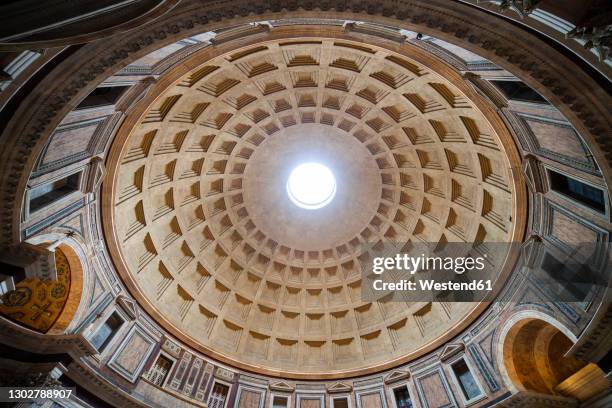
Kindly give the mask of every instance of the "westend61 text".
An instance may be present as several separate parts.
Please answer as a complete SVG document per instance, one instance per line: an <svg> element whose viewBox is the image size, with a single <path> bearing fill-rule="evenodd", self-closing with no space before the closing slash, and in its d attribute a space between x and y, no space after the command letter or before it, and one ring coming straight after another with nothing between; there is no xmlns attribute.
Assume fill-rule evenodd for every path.
<svg viewBox="0 0 612 408"><path fill-rule="evenodd" d="M410 280L402 280L395 282L385 282L381 280L375 280L373 283L374 290L379 291L415 291L419 290L424 291L492 291L492 284L491 280L476 280L469 282L454 282L452 281L440 282L430 279L425 280L419 280L418 283Z"/></svg>

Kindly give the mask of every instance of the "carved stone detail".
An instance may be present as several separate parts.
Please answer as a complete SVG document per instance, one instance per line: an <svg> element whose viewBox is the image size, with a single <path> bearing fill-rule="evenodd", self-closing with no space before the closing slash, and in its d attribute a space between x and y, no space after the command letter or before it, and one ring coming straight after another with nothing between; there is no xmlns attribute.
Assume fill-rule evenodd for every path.
<svg viewBox="0 0 612 408"><path fill-rule="evenodd" d="M500 92L498 88L494 86L491 82L481 78L481 76L471 72L467 72L463 74L464 79L482 96L486 98L492 105L498 109L504 108L508 108L507 98Z"/></svg>
<svg viewBox="0 0 612 408"><path fill-rule="evenodd" d="M147 76L140 81L136 84L130 87L120 98L115 105L115 110L119 112L128 113L131 108L140 100L145 96L151 87L155 84L156 80L153 76Z"/></svg>
<svg viewBox="0 0 612 408"><path fill-rule="evenodd" d="M401 380L406 379L410 377L410 373L408 371L404 370L396 370L385 376L384 380L385 384L391 384Z"/></svg>
<svg viewBox="0 0 612 408"><path fill-rule="evenodd" d="M502 0L498 7L502 10L512 10L518 13L521 17L525 17L533 11L541 0Z"/></svg>
<svg viewBox="0 0 612 408"><path fill-rule="evenodd" d="M589 21L585 22L571 30L567 35L568 38L572 38L582 42L585 49L594 51L602 62L612 56L612 26L609 22L612 15L612 11L609 10L602 15L598 15Z"/></svg>
<svg viewBox="0 0 612 408"><path fill-rule="evenodd" d="M526 242L522 244L521 248L522 254L521 258L524 265L530 268L535 266L541 252L542 244L542 238L538 235L532 235Z"/></svg>
<svg viewBox="0 0 612 408"><path fill-rule="evenodd" d="M346 383L337 382L339 383L330 384L327 388L327 392L330 393L347 393L352 391L352 386Z"/></svg>
<svg viewBox="0 0 612 408"><path fill-rule="evenodd" d="M86 193L93 193L97 191L101 184L105 176L106 172L104 164L104 160L100 157L97 156L91 159L90 168L86 185Z"/></svg>
<svg viewBox="0 0 612 408"><path fill-rule="evenodd" d="M522 169L526 182L529 189L532 193L545 193L545 182L538 160L533 155L529 155L525 158Z"/></svg>
<svg viewBox="0 0 612 408"><path fill-rule="evenodd" d="M275 382L271 382L269 385L270 390L283 392L292 393L295 389L295 387L288 383L284 381L279 381Z"/></svg>
<svg viewBox="0 0 612 408"><path fill-rule="evenodd" d="M466 346L462 343L450 343L445 346L440 354L440 360L444 362L451 358L452 357L464 351Z"/></svg>
<svg viewBox="0 0 612 408"><path fill-rule="evenodd" d="M135 302L131 299L124 295L120 295L117 299L116 301L125 311L132 320L136 319L138 316L138 309Z"/></svg>

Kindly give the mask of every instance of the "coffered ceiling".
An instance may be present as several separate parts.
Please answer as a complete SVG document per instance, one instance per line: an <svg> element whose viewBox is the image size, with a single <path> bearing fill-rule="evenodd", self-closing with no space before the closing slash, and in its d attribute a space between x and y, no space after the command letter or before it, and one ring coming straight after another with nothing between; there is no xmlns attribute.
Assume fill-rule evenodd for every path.
<svg viewBox="0 0 612 408"><path fill-rule="evenodd" d="M328 37L296 37L256 43L204 60L184 75L161 90L141 103L150 103L129 129L123 129L124 139L113 145L115 159L109 166L112 186L104 199L108 215L106 235L120 273L139 300L155 318L176 335L201 350L233 364L291 376L297 365L303 375L370 370L414 356L454 333L454 328L474 315L479 305L467 303L364 302L361 297L361 267L371 261L367 246L382 242L504 242L516 240L517 228L515 183L508 151L514 148L498 117L485 109L474 92L455 85L460 75L448 78L449 68L440 62L426 65L409 55L410 49L397 46L394 51L372 44ZM293 206L284 189L289 171L300 162L321 161L335 173L339 191L331 204L315 212Z"/></svg>

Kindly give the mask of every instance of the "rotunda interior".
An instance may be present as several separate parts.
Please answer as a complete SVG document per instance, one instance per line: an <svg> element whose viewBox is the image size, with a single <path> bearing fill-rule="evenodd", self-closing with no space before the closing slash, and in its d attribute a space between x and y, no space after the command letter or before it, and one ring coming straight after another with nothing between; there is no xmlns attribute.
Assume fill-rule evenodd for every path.
<svg viewBox="0 0 612 408"><path fill-rule="evenodd" d="M610 256L612 158L609 32L611 5L598 1L358 1L178 0L71 2L54 0L43 17L33 0L0 5L0 119L0 386L53 390L39 401L45 407L369 408L512 407L606 407L612 404ZM434 268L427 265L405 274L384 262L404 252L425 258L423 247L444 260L482 259L489 289L466 285L474 275L455 270L440 275L462 284L453 290L393 291L370 296L373 279L386 278L418 287ZM35 403L25 397L1 402ZM372 272L378 259L386 271Z"/></svg>

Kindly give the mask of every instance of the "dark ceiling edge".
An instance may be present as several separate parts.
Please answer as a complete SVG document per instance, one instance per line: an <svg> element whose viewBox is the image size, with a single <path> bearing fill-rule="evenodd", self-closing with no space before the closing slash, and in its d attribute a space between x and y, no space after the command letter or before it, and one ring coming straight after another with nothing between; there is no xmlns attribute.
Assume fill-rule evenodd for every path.
<svg viewBox="0 0 612 408"><path fill-rule="evenodd" d="M551 45L554 49L573 61L578 65L590 76L610 95L612 95L612 78L609 78L591 64L581 56L556 39L546 34L539 31L528 25L510 17L502 13L498 13L482 6L471 3L464 0L455 0L465 5L471 7L495 17L504 19L505 21L522 30L527 31L537 37L541 40Z"/></svg>

